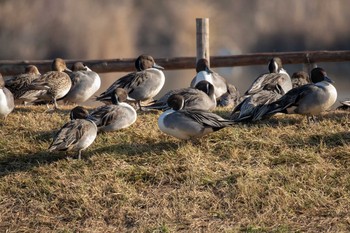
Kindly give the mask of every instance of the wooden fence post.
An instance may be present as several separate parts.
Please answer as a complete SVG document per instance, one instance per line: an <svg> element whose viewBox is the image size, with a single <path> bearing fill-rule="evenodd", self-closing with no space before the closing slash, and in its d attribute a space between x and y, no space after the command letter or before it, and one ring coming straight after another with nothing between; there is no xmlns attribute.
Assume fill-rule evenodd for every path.
<svg viewBox="0 0 350 233"><path fill-rule="evenodd" d="M312 69L317 67L317 64L313 61L310 59L310 57L308 53L306 53L305 56L307 62L305 63L303 63L303 71L308 72L306 73L310 74Z"/></svg>
<svg viewBox="0 0 350 233"><path fill-rule="evenodd" d="M199 59L203 58L207 59L209 63L209 68L210 66L210 62L209 43L209 18L197 18L196 21L196 54L197 52L196 59L196 63Z"/></svg>

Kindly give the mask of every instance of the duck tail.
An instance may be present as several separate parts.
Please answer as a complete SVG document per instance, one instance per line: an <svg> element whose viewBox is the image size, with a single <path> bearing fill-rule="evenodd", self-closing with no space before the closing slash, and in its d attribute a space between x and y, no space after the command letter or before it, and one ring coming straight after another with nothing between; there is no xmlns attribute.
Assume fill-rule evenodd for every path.
<svg viewBox="0 0 350 233"><path fill-rule="evenodd" d="M260 106L260 107L255 109L253 114L252 121L256 121L271 117L272 116L278 113L284 112L285 110L285 108L278 103L271 103L271 104Z"/></svg>
<svg viewBox="0 0 350 233"><path fill-rule="evenodd" d="M105 93L103 93L99 96L96 96L95 99L96 101L105 102L111 102L112 100L110 95Z"/></svg>
<svg viewBox="0 0 350 233"><path fill-rule="evenodd" d="M143 108L151 110L157 110L164 111L170 109L168 105L166 103L158 102L154 101L156 102L154 102L149 105L143 106Z"/></svg>

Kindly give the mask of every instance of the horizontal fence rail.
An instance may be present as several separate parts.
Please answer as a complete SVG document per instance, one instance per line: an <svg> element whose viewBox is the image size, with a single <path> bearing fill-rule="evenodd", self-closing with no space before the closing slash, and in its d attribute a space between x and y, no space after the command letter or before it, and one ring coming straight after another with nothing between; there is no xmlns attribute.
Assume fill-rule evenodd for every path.
<svg viewBox="0 0 350 233"><path fill-rule="evenodd" d="M210 59L211 67L228 67L241 66L260 65L267 64L272 57L280 57L284 64L303 64L325 62L341 62L350 61L350 51L312 51L290 52L258 53L240 55L222 56L211 56ZM118 59L84 60L66 60L67 66L70 67L75 61L81 61L94 71L98 73L119 72L129 72L135 70L134 63L135 58L130 59ZM37 66L40 72L44 73L51 70L51 66L52 60L27 60L21 61L17 60L0 60L0 72L3 76L20 74L24 72L26 66L30 64ZM191 69L195 68L196 57L178 57L174 58L155 58L156 63L162 66L167 70Z"/></svg>

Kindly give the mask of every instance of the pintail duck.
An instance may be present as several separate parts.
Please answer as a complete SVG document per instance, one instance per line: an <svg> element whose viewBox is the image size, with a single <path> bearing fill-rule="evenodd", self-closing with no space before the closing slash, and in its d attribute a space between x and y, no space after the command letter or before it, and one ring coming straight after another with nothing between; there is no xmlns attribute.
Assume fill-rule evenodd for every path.
<svg viewBox="0 0 350 233"><path fill-rule="evenodd" d="M333 81L328 77L324 69L320 68L314 68L311 72L311 79L313 83L304 85L293 89L288 92L275 102L268 104L266 108L258 112L255 119L260 119L265 116L270 116L274 114L279 112L287 114L297 114L306 115L309 123L311 119L315 121L315 116L328 109L334 104L337 98L337 93L336 88L332 85Z"/></svg>
<svg viewBox="0 0 350 233"><path fill-rule="evenodd" d="M203 80L196 84L195 88L189 87L175 90L171 90L158 100L152 104L144 107L147 109L155 109L164 111L170 109L167 102L169 97L174 94L180 95L184 97L185 104L184 105L184 109L189 110L198 110L209 111L213 110L216 106L216 100L214 92L214 86L207 81Z"/></svg>
<svg viewBox="0 0 350 233"><path fill-rule="evenodd" d="M282 89L284 93L287 93L291 88L292 90L292 84L291 79L287 72L283 69L281 59L277 57L271 59L268 65L269 71L270 73L260 75L252 84L245 93L246 96L252 95L264 89L266 90L267 89L271 90L274 88L278 89ZM278 93L281 90L277 90ZM265 87L268 86L270 87Z"/></svg>
<svg viewBox="0 0 350 233"><path fill-rule="evenodd" d="M54 137L52 142L48 150L51 152L54 151L78 151L78 159L81 159L81 152L91 145L94 141L97 135L97 126L93 121L88 118L88 111L84 107L78 106L72 109L70 116L72 120L62 126L62 127L57 133Z"/></svg>
<svg viewBox="0 0 350 233"><path fill-rule="evenodd" d="M98 97L95 99L101 101L110 101L113 94L116 88L124 88L127 92L129 99L137 102L139 108L142 110L141 106L141 102L152 98L157 95L162 88L165 82L165 78L164 73L160 70L164 69L164 68L156 64L152 56L146 55L141 55L136 59L135 64L137 71L130 73L114 82L109 88Z"/></svg>
<svg viewBox="0 0 350 233"><path fill-rule="evenodd" d="M308 73L307 73L303 71L301 71L293 73L291 79L293 88L299 87L300 86L311 83L310 77L309 77Z"/></svg>
<svg viewBox="0 0 350 233"><path fill-rule="evenodd" d="M7 115L11 113L13 110L15 106L14 103L14 99L13 95L5 86L5 82L3 77L0 73L0 117L6 119Z"/></svg>
<svg viewBox="0 0 350 233"><path fill-rule="evenodd" d="M225 107L234 107L241 102L241 98L240 93L237 88L233 85L231 84L227 84L227 92L221 96L217 103L218 106Z"/></svg>
<svg viewBox="0 0 350 233"><path fill-rule="evenodd" d="M185 102L183 96L175 94L168 98L168 104L172 109L166 111L159 116L158 121L158 126L160 130L164 133L179 139L187 139L198 138L203 136L209 133L219 130L223 128L235 124L231 120L227 120L211 112L204 111L198 110L183 110Z"/></svg>
<svg viewBox="0 0 350 233"><path fill-rule="evenodd" d="M340 101L340 103L341 105L336 108L339 110L350 110L350 100L346 100L344 101Z"/></svg>
<svg viewBox="0 0 350 233"><path fill-rule="evenodd" d="M77 104L82 103L88 100L93 94L99 90L101 84L101 80L98 74L90 69L81 62L77 62L73 64L72 71L69 75L72 82L72 86L67 95L63 98L64 102Z"/></svg>
<svg viewBox="0 0 350 233"><path fill-rule="evenodd" d="M39 78L41 74L40 73L37 67L33 65L29 65L25 67L25 71L24 73L16 76L10 77L5 80L5 86L12 92L14 96L15 102L20 103L22 103L26 101L26 100L21 97L27 93L25 92L34 92L33 90L29 90L27 89L35 79Z"/></svg>
<svg viewBox="0 0 350 233"><path fill-rule="evenodd" d="M19 98L25 93L26 89L32 82L34 80L40 77L40 73L37 67L33 65L27 65L25 69L24 73L19 75L13 76L5 79L5 85L12 93L15 100Z"/></svg>
<svg viewBox="0 0 350 233"><path fill-rule="evenodd" d="M282 97L283 93L283 90L282 92L278 92L278 91L274 89L272 90L262 90L244 99L241 103L236 106L232 112L231 117L231 119L235 121L235 122L252 121L256 121L256 113L257 111L261 111L261 109L266 107L266 105L275 101ZM236 113L239 112L239 114Z"/></svg>
<svg viewBox="0 0 350 233"><path fill-rule="evenodd" d="M38 102L42 101L46 102L53 101L55 110L58 108L57 99L64 97L69 91L71 87L72 83L69 75L62 71L67 71L71 72L71 70L67 68L64 59L56 58L52 64L52 71L48 72L44 74L39 78L35 79L28 88L30 90L37 90L37 92L25 94L21 98L37 99L33 102Z"/></svg>
<svg viewBox="0 0 350 233"><path fill-rule="evenodd" d="M225 78L224 78L209 68L209 63L207 59L202 58L197 61L196 68L197 75L195 76L191 82L190 86L193 87L199 82L203 80L205 80L212 84L214 87L215 92L214 93L217 99L218 100L219 100L221 96L228 92L228 84Z"/></svg>
<svg viewBox="0 0 350 233"><path fill-rule="evenodd" d="M112 105L107 105L99 107L93 111L92 111L90 115L92 120L97 124L98 130L104 132L113 131L129 127L131 125L135 122L137 118L137 114L134 108L128 104L124 102L127 98L127 92L122 88L117 88L112 98Z"/></svg>

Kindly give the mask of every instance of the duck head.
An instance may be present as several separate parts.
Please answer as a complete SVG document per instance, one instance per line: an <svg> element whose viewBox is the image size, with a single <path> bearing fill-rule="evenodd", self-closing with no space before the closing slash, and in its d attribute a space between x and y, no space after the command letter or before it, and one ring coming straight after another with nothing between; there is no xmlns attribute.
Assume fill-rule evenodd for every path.
<svg viewBox="0 0 350 233"><path fill-rule="evenodd" d="M30 74L36 75L40 75L40 73L38 69L35 65L29 65L25 67L25 73Z"/></svg>
<svg viewBox="0 0 350 233"><path fill-rule="evenodd" d="M151 68L156 68L161 70L165 69L157 64L156 64L152 56L148 55L141 55L136 59L135 64L135 68L139 71L145 70Z"/></svg>
<svg viewBox="0 0 350 233"><path fill-rule="evenodd" d="M76 106L78 107L73 108L70 113L70 118L71 120L76 119L85 119L89 116L89 112L88 111L85 107L81 106Z"/></svg>
<svg viewBox="0 0 350 233"><path fill-rule="evenodd" d="M275 57L271 59L268 65L269 72L272 73L278 73L282 68L282 61L279 57Z"/></svg>
<svg viewBox="0 0 350 233"><path fill-rule="evenodd" d="M330 83L334 83L334 81L330 79L327 75L326 71L322 68L320 67L318 67L311 70L311 79L313 83L315 83L325 81Z"/></svg>
<svg viewBox="0 0 350 233"><path fill-rule="evenodd" d="M127 99L128 94L127 93L125 89L121 88L116 88L114 92L111 97L112 103L116 105L118 105L118 104L126 101Z"/></svg>
<svg viewBox="0 0 350 233"><path fill-rule="evenodd" d="M55 71L63 72L64 71L73 72L69 69L68 69L64 60L60 58L56 58L56 60L55 58L52 64L52 70Z"/></svg>
<svg viewBox="0 0 350 233"><path fill-rule="evenodd" d="M184 102L184 97L180 95L176 94L174 94L170 96L167 101L169 107L176 111L179 110L183 109L185 101Z"/></svg>

